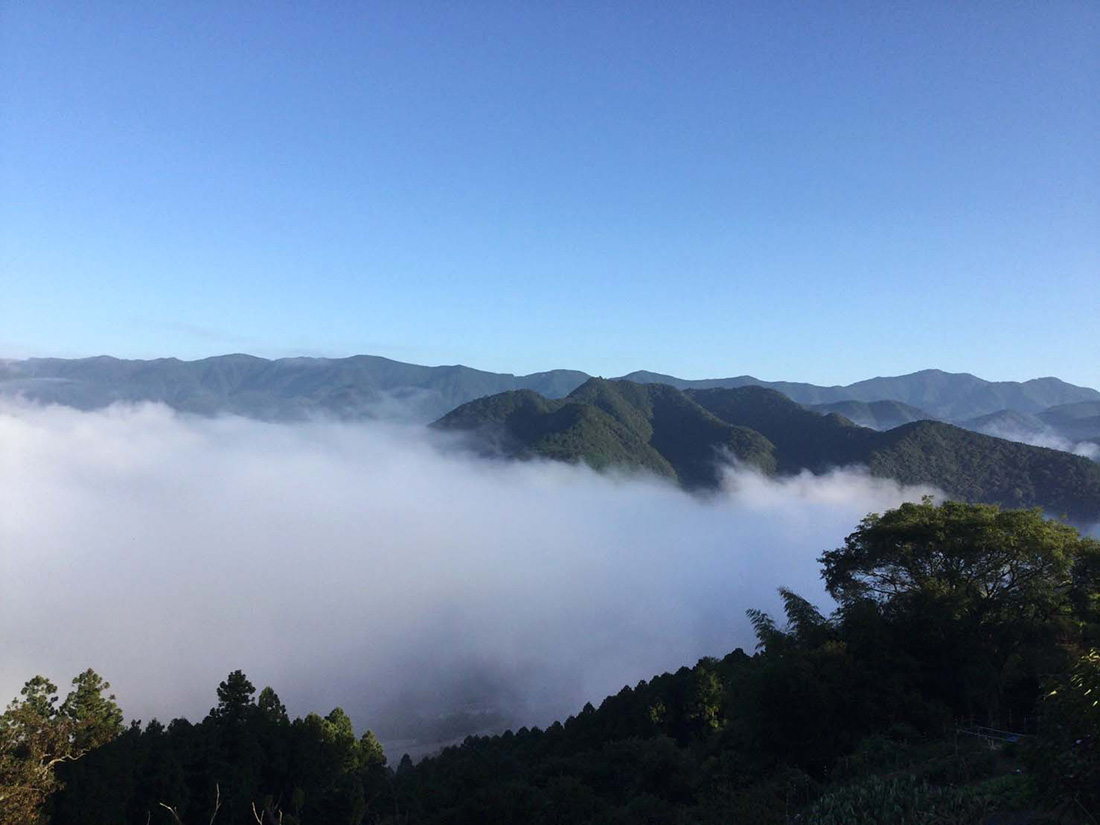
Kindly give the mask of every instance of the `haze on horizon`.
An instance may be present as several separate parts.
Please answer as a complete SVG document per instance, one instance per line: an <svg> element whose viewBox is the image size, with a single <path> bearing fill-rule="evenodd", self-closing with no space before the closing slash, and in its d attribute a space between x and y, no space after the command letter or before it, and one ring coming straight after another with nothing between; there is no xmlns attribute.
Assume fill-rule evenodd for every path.
<svg viewBox="0 0 1100 825"><path fill-rule="evenodd" d="M0 361L17 362L39 359L82 360L102 358L149 362L168 359L191 362L242 356L270 361L287 360L300 360L335 361L361 357L387 357L371 353L350 353L346 355L310 354L304 353L262 356L249 352L221 352L208 355L185 358L169 355L124 358L107 352L77 356L30 354L18 357L0 357ZM677 379L691 381L748 376L764 381L781 377L754 375L750 372L738 372L732 367L724 372L705 375L687 375L663 373ZM941 370L935 367L925 367L906 374L913 375L929 372L942 372L952 375L965 375L992 382L1006 381L1010 379L992 378L964 370L957 372ZM458 366L488 372L475 364L446 362L432 363L404 362L395 358L387 359L402 364L432 368ZM820 383L782 376L782 380L828 387L840 387L849 385ZM1044 375L1035 375L1019 380L1024 382L1049 378L1060 378L1056 374ZM656 373L653 369L630 370L622 375L605 376L612 378L621 378L636 372ZM857 383L868 379L901 376L892 374L884 375L864 376L849 383ZM522 371L511 369L503 369L500 374L525 375ZM572 369L567 366L553 369ZM578 370L589 375L595 375L583 370ZM531 373L548 372L552 370Z"/></svg>
<svg viewBox="0 0 1100 825"><path fill-rule="evenodd" d="M448 8L387 3L306 8L292 4L193 6L0 4L0 356L198 357L242 350L263 356L377 354L414 363L456 363L519 374L562 367L615 376L639 369L699 378L743 373L830 385L933 367L1003 381L1054 375L1082 386L1100 386L1095 308L1100 305L1100 105L1100 8L1063 2L1010 8L725 4L555 7L497 4Z"/></svg>

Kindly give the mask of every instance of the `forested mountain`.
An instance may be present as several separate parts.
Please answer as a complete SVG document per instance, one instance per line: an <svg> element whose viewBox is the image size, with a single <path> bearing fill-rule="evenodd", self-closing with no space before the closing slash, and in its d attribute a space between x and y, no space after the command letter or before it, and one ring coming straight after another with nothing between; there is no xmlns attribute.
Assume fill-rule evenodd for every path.
<svg viewBox="0 0 1100 825"><path fill-rule="evenodd" d="M1018 507L1037 507L1084 522L1100 519L1100 465L1063 452L997 439L940 422L920 421L882 432L859 426L837 414L822 415L806 409L775 390L752 386L730 389L690 389L684 392L665 385L591 379L564 399L551 401L531 392L505 394L472 402L443 417L435 425L442 429L477 432L479 446L517 457L536 455L561 460L584 461L597 468L616 466L643 468L677 479L689 487L713 486L718 479L717 466L727 454L767 472L824 471L832 467L863 464L874 474L909 484L930 484L959 499Z"/></svg>
<svg viewBox="0 0 1100 825"><path fill-rule="evenodd" d="M996 503L1012 507L1041 507L1049 513L1084 523L1094 523L1100 515L1100 465L1085 458L1060 451L974 433L951 425L926 421L903 426L881 434L882 438L869 453L867 462L872 474L910 484L925 483L935 485L950 495L967 501Z"/></svg>
<svg viewBox="0 0 1100 825"><path fill-rule="evenodd" d="M753 654L740 649L640 682L549 726L473 737L415 765L407 756L390 762L369 730L357 739L351 719L340 709L292 720L273 689L259 691L237 670L217 687L217 704L202 721L121 725L122 713L93 670L74 679L75 690L58 706L56 688L39 675L0 717L0 820L7 825L39 825L41 810L53 825L176 825L196 823L283 825L481 825L485 823L702 825L736 823L843 825L882 823L989 825L993 822L1095 822L1100 810L1100 714L1092 695L1100 689L1100 544L1032 511L1000 511L992 506L922 502L865 518L838 548L821 553L822 578L838 609L828 616L794 592L781 589L785 618L747 609L759 642Z"/></svg>
<svg viewBox="0 0 1100 825"><path fill-rule="evenodd" d="M714 459L720 451L769 473L776 468L773 445L756 431L721 421L677 389L661 384L642 384L593 378L561 400L546 399L531 391L514 391L471 402L442 417L436 424L440 429L478 431L482 445L513 457L539 456L568 461L582 460L599 469L611 466L642 468L677 480L689 487L712 487L718 484L719 463Z"/></svg>
<svg viewBox="0 0 1100 825"><path fill-rule="evenodd" d="M822 414L835 413L844 416L858 425L878 430L885 430L920 420L934 420L935 416L917 408L897 401L889 400L868 402L849 400L816 405L806 405L811 409Z"/></svg>
<svg viewBox="0 0 1100 825"><path fill-rule="evenodd" d="M142 361L111 358L0 360L0 395L22 394L30 398L88 409L120 401L160 401L182 411L205 414L226 412L268 419L295 419L320 413L348 419L391 417L429 422L467 401L505 391L531 389L548 398L562 398L590 378L576 370L556 370L520 376L488 372L457 365L428 367L365 355L342 358L289 358L269 360L247 355L226 355L189 362L171 358ZM1100 404L1100 392L1046 377L1025 382L988 382L970 375L927 370L903 376L871 379L846 386L826 387L802 383L762 381L751 376L693 381L649 372L634 372L624 378L639 383L661 383L681 389L732 388L758 385L778 390L802 405L831 405L840 402L897 402L896 406L878 406L868 411L853 407L838 410L864 425L883 416L878 428L926 417L958 422L1007 409L1029 414L1086 401Z"/></svg>
<svg viewBox="0 0 1100 825"><path fill-rule="evenodd" d="M931 484L952 496L971 501L996 503L1012 507L1040 506L1050 512L1092 522L1100 515L1100 465L1070 454L975 433L943 422L917 421L882 433L858 426L836 414L822 416L806 410L772 389L748 387L732 390L688 390L692 398L723 420L759 431L775 445L778 469L793 472L805 467L818 472L837 465L866 464L872 474L908 484Z"/></svg>

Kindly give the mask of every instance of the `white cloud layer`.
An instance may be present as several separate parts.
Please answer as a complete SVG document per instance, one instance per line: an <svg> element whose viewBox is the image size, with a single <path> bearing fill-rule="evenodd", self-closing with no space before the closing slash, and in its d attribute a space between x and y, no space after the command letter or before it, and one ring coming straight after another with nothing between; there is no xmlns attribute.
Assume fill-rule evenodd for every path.
<svg viewBox="0 0 1100 825"><path fill-rule="evenodd" d="M116 407L97 412L7 403L0 412L0 699L12 697L29 676L42 672L61 684L89 665L109 679L130 718L201 717L214 702L214 687L229 671L241 667L258 687L271 684L295 714L344 706L360 726L371 726L390 738L413 735L415 724L465 709L488 723L543 724L642 678L755 642L743 611L750 606L778 610L777 586L787 586L824 605L816 557L841 542L863 516L930 492L873 479L856 470L774 481L746 472L730 472L726 491L711 498L692 497L661 481L603 477L584 468L544 462L506 463L475 459L419 429L327 423L276 425L235 418L203 419L180 416L161 406Z"/></svg>

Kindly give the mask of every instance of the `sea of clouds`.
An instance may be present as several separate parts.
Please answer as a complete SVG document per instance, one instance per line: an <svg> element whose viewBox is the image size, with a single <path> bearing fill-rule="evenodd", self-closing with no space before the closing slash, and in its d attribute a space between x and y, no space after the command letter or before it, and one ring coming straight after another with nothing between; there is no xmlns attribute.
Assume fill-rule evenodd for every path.
<svg viewBox="0 0 1100 825"><path fill-rule="evenodd" d="M755 642L744 611L752 606L779 613L778 586L790 587L828 610L816 560L822 551L839 545L862 517L932 492L870 477L857 469L774 480L731 467L721 493L699 498L657 479L606 475L561 463L492 461L474 457L440 434L417 427L331 423L273 424L233 417L186 417L159 405L117 406L94 412L5 401L0 412L0 696L6 702L32 674L43 673L62 686L87 666L109 679L128 718L200 718L215 703L215 686L238 667L258 686L273 685L294 715L344 706L360 728L373 727L389 742L426 741L504 725L546 724L639 680L740 646L751 652Z"/></svg>

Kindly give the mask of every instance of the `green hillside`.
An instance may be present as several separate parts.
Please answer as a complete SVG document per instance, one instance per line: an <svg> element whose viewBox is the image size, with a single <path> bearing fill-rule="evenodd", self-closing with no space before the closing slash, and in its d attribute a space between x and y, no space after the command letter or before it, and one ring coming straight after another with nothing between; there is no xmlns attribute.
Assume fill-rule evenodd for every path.
<svg viewBox="0 0 1100 825"><path fill-rule="evenodd" d="M777 447L777 468L782 472L796 472L803 469L819 472L835 466L859 462L875 442L876 431L862 427L835 413L823 415L807 410L776 390L755 386L746 386L741 388L721 389L687 390L686 394L703 407L724 421L752 429L762 434Z"/></svg>
<svg viewBox="0 0 1100 825"><path fill-rule="evenodd" d="M756 431L724 422L672 387L592 378L564 399L550 400L529 391L509 392L465 404L436 422L440 429L478 431L486 445L514 458L538 456L567 461L583 461L598 469L613 466L642 468L677 480L688 487L713 487L718 483L719 459L723 453L770 473L776 469L773 445Z"/></svg>
<svg viewBox="0 0 1100 825"><path fill-rule="evenodd" d="M1100 516L1100 466L1081 457L1058 451L999 439L940 422L918 421L882 433L857 426L838 415L821 416L806 410L775 391L756 387L741 388L688 391L689 395L723 420L760 431L776 446L779 469L791 472L806 467L816 472L829 467L856 463L868 466L872 474L908 484L930 484L961 500L994 503L1012 507L1042 507L1050 512L1089 522Z"/></svg>
<svg viewBox="0 0 1100 825"><path fill-rule="evenodd" d="M1100 465L1071 454L999 439L940 422L919 421L882 432L860 426L835 413L823 415L800 406L776 390L755 386L681 391L666 385L591 379L564 399L550 400L529 391L505 393L465 404L436 423L442 429L478 432L484 443L508 456L583 461L596 468L615 467L642 468L677 480L688 488L713 487L720 481L718 465L724 453L768 472L794 473L807 469L819 473L838 466L866 465L874 476L937 487L955 499L1017 507L1040 507L1083 523L1100 519Z"/></svg>
<svg viewBox="0 0 1100 825"><path fill-rule="evenodd" d="M1010 507L1042 507L1051 513L1083 521L1094 521L1100 514L1100 465L1078 456L1056 450L995 438L937 422L918 422L885 433L866 461L873 474L907 483L934 484L954 496L970 501L998 503Z"/></svg>

